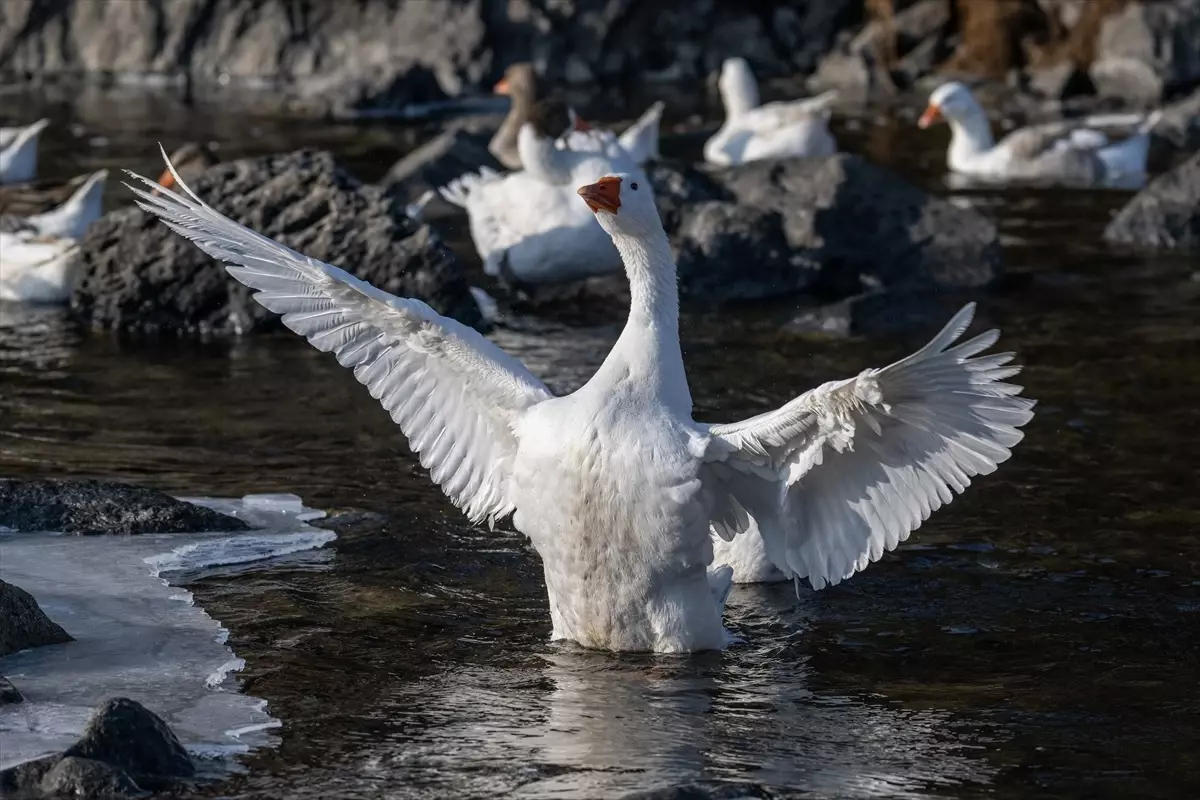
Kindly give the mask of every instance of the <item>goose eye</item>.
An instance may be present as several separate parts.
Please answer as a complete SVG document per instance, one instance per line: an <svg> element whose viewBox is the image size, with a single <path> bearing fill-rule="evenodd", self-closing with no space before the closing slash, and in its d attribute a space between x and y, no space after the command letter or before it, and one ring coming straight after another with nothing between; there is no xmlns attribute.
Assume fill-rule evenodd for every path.
<svg viewBox="0 0 1200 800"><path fill-rule="evenodd" d="M635 181L630 184L630 188L634 191L638 190L638 185Z"/></svg>

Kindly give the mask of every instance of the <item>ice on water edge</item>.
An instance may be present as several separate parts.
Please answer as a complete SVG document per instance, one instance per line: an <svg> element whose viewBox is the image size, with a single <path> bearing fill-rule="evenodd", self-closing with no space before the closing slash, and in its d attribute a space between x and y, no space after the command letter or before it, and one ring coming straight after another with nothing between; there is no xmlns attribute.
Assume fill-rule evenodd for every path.
<svg viewBox="0 0 1200 800"><path fill-rule="evenodd" d="M228 676L245 665L227 645L228 631L193 603L191 593L170 584L173 576L197 577L207 570L239 564L250 565L322 547L337 536L307 524L325 513L305 507L297 495L249 495L241 499L183 498L242 519L259 529L240 533L156 534L126 537L75 537L0 531L0 577L30 591L50 617L63 626L77 641L18 653L0 659L0 673L10 677L26 697L25 703L0 708L0 769L64 748L77 738L95 705L115 695L135 698L164 718L192 753L202 757L223 757L273 742L270 732L282 724L267 713L266 701L239 693Z"/></svg>

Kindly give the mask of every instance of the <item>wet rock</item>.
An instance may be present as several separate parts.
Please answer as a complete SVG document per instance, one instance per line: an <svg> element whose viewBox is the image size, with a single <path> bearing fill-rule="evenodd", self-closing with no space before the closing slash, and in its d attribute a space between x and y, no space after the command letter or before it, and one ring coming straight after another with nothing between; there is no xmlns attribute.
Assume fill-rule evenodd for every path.
<svg viewBox="0 0 1200 800"><path fill-rule="evenodd" d="M71 756L60 758L43 776L38 786L39 790L47 796L86 798L90 800L104 800L135 796L141 793L140 787L124 772L120 769L96 760Z"/></svg>
<svg viewBox="0 0 1200 800"><path fill-rule="evenodd" d="M73 641L72 637L59 625L51 620L41 609L32 595L15 586L0 579L0 657L29 648Z"/></svg>
<svg viewBox="0 0 1200 800"><path fill-rule="evenodd" d="M1158 147L1173 150L1193 151L1200 150L1200 88L1189 95L1165 107L1158 123L1153 130L1153 136Z"/></svg>
<svg viewBox="0 0 1200 800"><path fill-rule="evenodd" d="M1110 242L1154 249L1168 249L1189 253L1200 253L1200 152L1178 167L1154 180L1125 206L1107 227L1104 236Z"/></svg>
<svg viewBox="0 0 1200 800"><path fill-rule="evenodd" d="M1094 94L1095 88L1088 74L1069 61L1041 68L1032 68L1026 71L1028 88L1036 94L1044 98L1054 100L1063 100L1072 97Z"/></svg>
<svg viewBox="0 0 1200 800"><path fill-rule="evenodd" d="M93 713L80 739L63 753L42 758L0 771L0 795L34 798L74 797L101 800L144 795L144 791L159 791L176 787L181 780L193 777L196 771L194 763L168 726L157 716L135 701L124 698L115 698L106 702Z"/></svg>
<svg viewBox="0 0 1200 800"><path fill-rule="evenodd" d="M462 175L486 167L500 171L505 169L488 150L490 134L456 126L414 150L394 164L379 184L387 195L406 205L415 202L427 192L443 186Z"/></svg>
<svg viewBox="0 0 1200 800"><path fill-rule="evenodd" d="M145 789L172 779L192 777L195 773L195 767L189 755L163 720L136 701L125 698L112 698L94 712L79 740L64 752L64 756L99 761L128 773Z"/></svg>
<svg viewBox="0 0 1200 800"><path fill-rule="evenodd" d="M758 799L769 800L777 796L758 784L711 781L704 781L637 792L625 795L622 800L745 800Z"/></svg>
<svg viewBox="0 0 1200 800"><path fill-rule="evenodd" d="M7 677L0 675L0 706L19 703L24 701L24 697L20 692Z"/></svg>
<svg viewBox="0 0 1200 800"><path fill-rule="evenodd" d="M1090 75L1100 95L1142 104L1156 102L1166 90L1193 85L1200 81L1200 21L1200 3L1195 0L1161 0L1157 2L1133 2L1104 20L1095 44L1095 59L1090 68Z"/></svg>
<svg viewBox="0 0 1200 800"><path fill-rule="evenodd" d="M647 166L646 173L654 188L656 204L665 229L669 237L675 236L683 219L685 209L693 204L711 201L734 201L734 196L706 173L686 164L659 161Z"/></svg>
<svg viewBox="0 0 1200 800"><path fill-rule="evenodd" d="M197 505L178 500L155 490L113 482L90 480L28 480L0 479L0 524L23 531L55 531L81 535L167 533L188 533L248 530L249 526L241 520Z"/></svg>
<svg viewBox="0 0 1200 800"><path fill-rule="evenodd" d="M483 324L459 264L432 229L407 217L401 204L385 196L378 187L365 186L337 166L329 152L305 151L226 163L212 167L189 184L208 203L231 218L298 251L341 267L392 294L420 298L440 312L471 325ZM80 244L80 276L70 304L75 315L92 327L148 333L212 336L252 333L281 328L279 317L250 299L253 292L227 275L222 266L191 243L139 209L131 208L111 213L95 223Z"/></svg>
<svg viewBox="0 0 1200 800"><path fill-rule="evenodd" d="M726 56L747 56L762 79L811 71L838 31L862 18L861 0L787 0L769 5L724 3L717 0L665 0L653 4L629 0L429 0L401 3L390 0L297 4L288 0L248 0L98 3L93 0L6 0L0 27L1 72L16 78L46 80L82 75L98 80L114 75L172 80L198 94L225 86L266 86L263 99L306 114L350 114L391 109L487 89L508 63L531 59L549 83L615 84L633 75L652 80L698 80L715 70Z"/></svg>
<svg viewBox="0 0 1200 800"><path fill-rule="evenodd" d="M754 299L797 293L808 289L819 274L820 264L810 252L794 250L789 243L783 215L778 212L726 202L710 201L694 205L689 210L677 234L680 294L683 299L697 298L712 302Z"/></svg>
<svg viewBox="0 0 1200 800"><path fill-rule="evenodd" d="M696 300L755 299L804 290L836 299L861 294L864 288L920 289L987 286L1001 275L1000 249L995 226L978 212L956 207L855 156L843 154L827 158L755 162L705 175L701 182L683 170L670 177L667 166L659 169L655 186L676 180L681 188L665 198L680 221L671 234L679 266L681 294Z"/></svg>

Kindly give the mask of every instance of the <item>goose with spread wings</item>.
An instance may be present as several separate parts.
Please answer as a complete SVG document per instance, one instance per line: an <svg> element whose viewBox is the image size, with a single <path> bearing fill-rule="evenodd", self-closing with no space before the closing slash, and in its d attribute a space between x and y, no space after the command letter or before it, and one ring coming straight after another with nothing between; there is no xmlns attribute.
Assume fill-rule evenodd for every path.
<svg viewBox="0 0 1200 800"><path fill-rule="evenodd" d="M577 190L621 255L630 282L631 304L627 325L597 373L575 393L557 397L521 364L474 330L436 313L420 300L392 296L340 269L294 251L224 217L177 180L178 194L139 177L145 189L134 189L140 205L217 259L291 330L338 359L390 413L436 484L476 524L510 516L543 560L553 637L612 651L682 652L723 648L731 641L721 622L732 569L714 562L712 538L754 537L777 568L818 588L846 579L907 538L929 515L1007 458L1032 414L1033 403L1005 380L1017 372L1009 354L982 355L998 338L994 330L959 342L972 317L966 307L925 347L893 365L820 386L772 412L729 425L695 422L678 333L676 266L648 186L625 175L613 175Z"/></svg>

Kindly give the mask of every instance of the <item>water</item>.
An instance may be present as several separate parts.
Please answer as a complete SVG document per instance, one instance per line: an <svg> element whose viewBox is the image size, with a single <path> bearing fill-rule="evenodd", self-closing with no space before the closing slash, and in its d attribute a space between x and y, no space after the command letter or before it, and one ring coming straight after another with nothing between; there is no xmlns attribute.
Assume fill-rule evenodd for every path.
<svg viewBox="0 0 1200 800"><path fill-rule="evenodd" d="M1194 743L1200 736L1200 544L1194 444L1200 435L1200 280L1193 260L1114 253L1099 236L1125 192L954 191L1000 221L1011 279L981 305L982 323L1003 327L1002 347L1019 351L1027 393L1041 403L1014 458L936 515L904 546L846 584L798 597L786 586L734 588L729 623L748 643L723 653L684 658L598 655L548 643L549 622L539 564L517 533L472 529L432 486L386 415L336 362L283 333L234 344L150 343L83 335L62 324L60 312L4 310L0 331L0 474L100 476L139 482L183 495L238 496L252 492L292 492L333 513L329 563L198 574L184 586L230 632L228 644L247 664L237 679L282 722L278 745L241 757L246 772L190 793L198 797L600 797L698 779L757 782L786 797L1181 797L1200 786ZM905 354L920 336L866 342L798 339L777 332L787 304L685 318L683 338L698 418L728 420L770 409L802 390ZM79 150L71 138L52 138L47 170L66 174L125 163L157 175L151 141L212 131L231 153L266 152L313 142L333 148L367 179L381 173L421 130L211 119L142 99L110 118L74 110L105 146ZM561 392L584 381L617 334L616 324L585 328L531 323L494 337ZM840 134L843 145L944 194L944 134L870 117Z"/></svg>

